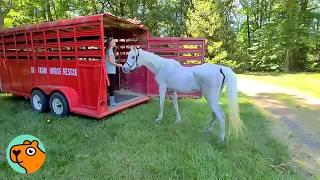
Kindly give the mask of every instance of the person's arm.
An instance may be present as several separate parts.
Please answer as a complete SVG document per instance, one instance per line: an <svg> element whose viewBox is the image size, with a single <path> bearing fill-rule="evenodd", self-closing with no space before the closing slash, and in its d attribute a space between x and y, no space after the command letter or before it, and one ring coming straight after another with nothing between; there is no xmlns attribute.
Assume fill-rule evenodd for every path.
<svg viewBox="0 0 320 180"><path fill-rule="evenodd" d="M116 63L115 60L114 56L108 56L108 59L110 63L118 67L122 67L122 64Z"/></svg>
<svg viewBox="0 0 320 180"><path fill-rule="evenodd" d="M115 60L115 57L113 53L112 49L110 49L107 51L108 57L108 61L112 64L118 67L122 67L122 65L117 63Z"/></svg>

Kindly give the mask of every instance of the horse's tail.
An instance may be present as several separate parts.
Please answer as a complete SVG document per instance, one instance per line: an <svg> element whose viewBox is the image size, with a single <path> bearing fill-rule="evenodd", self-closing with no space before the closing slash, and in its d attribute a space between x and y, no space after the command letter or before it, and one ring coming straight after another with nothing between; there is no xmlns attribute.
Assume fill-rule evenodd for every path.
<svg viewBox="0 0 320 180"><path fill-rule="evenodd" d="M227 67L224 67L222 70L225 74L228 98L229 110L229 133L232 131L237 138L238 136L243 134L244 125L240 118L239 114L238 95L237 84L237 80L236 75L231 68Z"/></svg>

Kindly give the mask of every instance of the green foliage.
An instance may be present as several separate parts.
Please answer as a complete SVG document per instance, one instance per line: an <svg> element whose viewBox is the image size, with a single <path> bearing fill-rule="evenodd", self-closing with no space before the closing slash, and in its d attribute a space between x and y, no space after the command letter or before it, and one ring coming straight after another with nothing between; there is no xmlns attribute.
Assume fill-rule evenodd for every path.
<svg viewBox="0 0 320 180"><path fill-rule="evenodd" d="M242 24L239 35L239 39L242 41L242 45L246 46L249 57L248 70L259 71L319 71L319 33L319 6L315 0L305 1L296 1L290 0L282 1L278 0L274 1L262 1L254 0L246 3L249 8L248 12L243 12L250 18L250 36L247 35L248 28L247 23ZM249 46L243 42L251 40L250 46Z"/></svg>
<svg viewBox="0 0 320 180"><path fill-rule="evenodd" d="M218 64L225 65L233 69L238 69L240 65L239 64L238 65L236 61L218 58L208 59L210 58L205 58L205 62L213 64Z"/></svg>
<svg viewBox="0 0 320 180"><path fill-rule="evenodd" d="M193 37L205 37L207 40L207 57L206 62L213 63L224 64L232 67L233 68L237 68L237 59L239 52L237 49L238 43L236 39L236 34L231 28L229 20L227 20L224 13L228 10L228 6L223 6L226 5L212 0L207 1L201 0L193 0L193 9L188 12L187 29L188 33Z"/></svg>
<svg viewBox="0 0 320 180"><path fill-rule="evenodd" d="M320 7L319 0L241 0L237 1L229 0L224 1L208 0L110 0L6 0L0 0L0 27L12 27L46 21L70 18L81 15L89 15L109 12L115 15L127 18L137 18L149 27L153 36L182 36L203 37L207 38L207 61L213 63L221 63L243 71L320 71Z"/></svg>
<svg viewBox="0 0 320 180"><path fill-rule="evenodd" d="M171 36L180 36L186 34L186 14L190 5L189 1L177 0L165 0L161 1L153 0L121 0L123 1L111 0L107 1L101 0L29 0L16 0L16 6L12 8L10 12L5 19L5 27L12 27L46 21L51 21L69 18L80 15L89 15L109 12L117 16L128 18L133 18L135 17L143 21L151 29L151 33L156 36L162 35Z"/></svg>

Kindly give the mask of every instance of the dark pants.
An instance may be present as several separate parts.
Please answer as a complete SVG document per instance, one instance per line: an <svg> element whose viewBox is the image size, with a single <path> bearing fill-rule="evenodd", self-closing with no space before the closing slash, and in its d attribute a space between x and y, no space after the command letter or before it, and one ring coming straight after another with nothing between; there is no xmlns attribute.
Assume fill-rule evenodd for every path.
<svg viewBox="0 0 320 180"><path fill-rule="evenodd" d="M116 83L116 74L108 74L108 77L110 82L110 86L108 86L108 91L110 94L110 96L114 96L114 91Z"/></svg>

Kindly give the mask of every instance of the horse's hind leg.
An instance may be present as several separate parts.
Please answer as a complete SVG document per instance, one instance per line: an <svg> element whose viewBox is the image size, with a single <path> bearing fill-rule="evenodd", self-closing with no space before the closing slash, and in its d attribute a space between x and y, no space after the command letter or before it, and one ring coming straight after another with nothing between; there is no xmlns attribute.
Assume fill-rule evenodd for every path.
<svg viewBox="0 0 320 180"><path fill-rule="evenodd" d="M214 109L215 109L214 111L217 116L218 120L220 124L220 136L219 134L220 141L224 141L225 136L226 134L225 123L225 119L224 114L219 104L220 103L216 103Z"/></svg>
<svg viewBox="0 0 320 180"><path fill-rule="evenodd" d="M213 115L211 122L210 120L210 122L209 127L204 130L205 133L213 132L212 131L216 123L216 117L214 112Z"/></svg>
<svg viewBox="0 0 320 180"><path fill-rule="evenodd" d="M224 114L218 102L214 103L209 103L212 105L210 105L212 109L213 112L215 113L220 125L220 132L219 137L221 142L222 141L223 143L225 136L225 119Z"/></svg>
<svg viewBox="0 0 320 180"><path fill-rule="evenodd" d="M225 135L225 119L224 114L220 106L218 101L219 93L214 93L214 94L207 96L206 97L207 100L209 104L211 109L217 118L219 122L220 126L220 130L219 137L221 141L224 141ZM208 129L209 130L213 128L215 124L215 119L213 116L213 119Z"/></svg>
<svg viewBox="0 0 320 180"><path fill-rule="evenodd" d="M173 104L176 114L176 123L180 123L181 121L181 116L179 110L177 96L177 92L173 91L175 92L172 92L172 98Z"/></svg>

